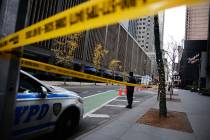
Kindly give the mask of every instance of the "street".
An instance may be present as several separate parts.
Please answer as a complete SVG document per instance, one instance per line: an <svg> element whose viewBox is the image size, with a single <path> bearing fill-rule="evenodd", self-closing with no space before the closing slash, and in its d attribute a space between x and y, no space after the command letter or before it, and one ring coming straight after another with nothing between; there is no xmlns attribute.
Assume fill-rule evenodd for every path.
<svg viewBox="0 0 210 140"><path fill-rule="evenodd" d="M124 107L128 104L127 103L126 97L123 93L123 96L118 96L118 93L119 87L115 86L102 87L98 86L95 87L93 86L89 87L81 88L71 88L72 90L77 91L79 95L84 97L84 112L85 110L84 118L81 122L79 127L78 129L73 136L68 139L72 139L75 138L96 128L104 124L108 123L119 116L126 111L128 111L128 109ZM150 93L145 93L142 91L137 91L134 96L133 107L134 107L143 102L147 99L155 95ZM82 94L86 94L85 98Z"/></svg>
<svg viewBox="0 0 210 140"><path fill-rule="evenodd" d="M115 1L105 0L96 1L84 0L0 0L0 112L0 140L20 139L33 140L52 140L56 139L81 140L134 140L138 139L147 140L177 140L210 140L210 113L207 106L210 106L210 6L210 0L157 0L153 1L141 0L119 0Z"/></svg>
<svg viewBox="0 0 210 140"><path fill-rule="evenodd" d="M118 96L118 91L119 87L117 86L81 86L83 87L77 86L62 86L69 90L75 91L76 92L81 96L83 97L84 101L84 113L83 120L81 121L79 126L72 136L68 138L70 139L74 139L81 135L106 124L110 122L121 115L123 113L130 110L124 107L127 105L127 100L125 94L121 95L123 96ZM133 104L133 108L139 104L152 97L156 94L152 91L141 90L143 91L138 90L138 92L136 89L134 96ZM48 138L52 136L52 134L47 134L49 135L44 135L35 139L36 140L44 139Z"/></svg>
<svg viewBox="0 0 210 140"><path fill-rule="evenodd" d="M102 86L97 85L85 86L73 86L69 85L71 86L62 86L65 88L69 90L74 91L80 95L80 96L84 98L85 97L86 97L99 93L105 92L111 90L117 90L120 88L117 86L104 86L106 85Z"/></svg>

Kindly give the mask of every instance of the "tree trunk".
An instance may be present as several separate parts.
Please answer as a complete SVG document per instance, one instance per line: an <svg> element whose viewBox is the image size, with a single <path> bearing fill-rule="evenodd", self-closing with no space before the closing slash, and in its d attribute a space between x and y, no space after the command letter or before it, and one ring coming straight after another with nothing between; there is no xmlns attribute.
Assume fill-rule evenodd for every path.
<svg viewBox="0 0 210 140"><path fill-rule="evenodd" d="M154 18L154 28L155 44L156 56L156 60L158 68L159 78L159 84L158 91L160 95L159 106L159 113L160 117L167 117L167 113L166 100L165 81L165 77L164 66L162 57L162 53L160 47L160 37L159 28L158 15L155 15Z"/></svg>

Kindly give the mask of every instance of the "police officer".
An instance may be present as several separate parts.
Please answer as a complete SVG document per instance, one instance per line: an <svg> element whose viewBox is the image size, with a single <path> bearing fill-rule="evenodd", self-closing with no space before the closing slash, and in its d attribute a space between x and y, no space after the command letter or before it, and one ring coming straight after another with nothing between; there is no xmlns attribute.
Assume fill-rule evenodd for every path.
<svg viewBox="0 0 210 140"><path fill-rule="evenodd" d="M132 108L133 96L134 90L134 86L127 86L127 97L128 105L125 107L131 109ZM136 81L134 75L133 77L133 72L130 72L129 74L128 83L131 83L136 84Z"/></svg>

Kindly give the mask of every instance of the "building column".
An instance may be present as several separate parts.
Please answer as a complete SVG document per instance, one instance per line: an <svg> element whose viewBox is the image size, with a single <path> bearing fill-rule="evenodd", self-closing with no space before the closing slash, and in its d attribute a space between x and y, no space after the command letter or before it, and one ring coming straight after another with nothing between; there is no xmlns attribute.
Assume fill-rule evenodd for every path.
<svg viewBox="0 0 210 140"><path fill-rule="evenodd" d="M115 58L118 59L119 48L119 44L120 32L120 25L118 25L118 29L117 33L118 31L117 40L117 46L116 46L117 48L116 51L117 49L116 53Z"/></svg>
<svg viewBox="0 0 210 140"><path fill-rule="evenodd" d="M123 69L124 74L125 74L126 68L127 54L128 54L127 50L128 46L128 33L126 36L126 44L125 48L126 46L125 51L125 56L124 60Z"/></svg>
<svg viewBox="0 0 210 140"><path fill-rule="evenodd" d="M207 68L206 73L207 71L206 76L206 88L209 88L210 90L210 4L209 7L209 12L208 16L209 14L208 21L209 19L208 28L208 33L207 48Z"/></svg>
<svg viewBox="0 0 210 140"><path fill-rule="evenodd" d="M13 52L12 53L4 54L0 54L0 82L1 80L0 89L0 129L1 127L0 135L0 139L10 139L15 113L14 114L16 98L16 94L18 87L18 82L20 67L20 58L22 54L22 49L15 49L11 51ZM28 0L4 0L2 2L0 14L0 38L2 38L14 32L19 30L25 26L25 22L27 7Z"/></svg>
<svg viewBox="0 0 210 140"><path fill-rule="evenodd" d="M83 45L84 48L82 54L82 65L81 68L82 66L81 71L84 72L84 67L86 63L87 52L88 44L90 30L88 30L85 32L85 36L84 47Z"/></svg>

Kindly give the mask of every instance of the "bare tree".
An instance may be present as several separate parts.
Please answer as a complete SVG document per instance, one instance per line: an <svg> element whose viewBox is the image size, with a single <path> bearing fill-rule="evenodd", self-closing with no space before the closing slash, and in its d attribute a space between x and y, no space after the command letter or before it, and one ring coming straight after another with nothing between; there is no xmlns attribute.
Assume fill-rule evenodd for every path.
<svg viewBox="0 0 210 140"><path fill-rule="evenodd" d="M169 71L170 69L170 75L171 75L170 77L171 81L171 85L170 94L174 95L173 94L174 79L175 69L175 61L178 55L179 47L178 42L177 44L177 40L176 42L172 36L170 42L168 42L168 48L167 50L169 51L164 50L164 51L167 56L168 59L169 57L170 66ZM171 99L171 96L170 97Z"/></svg>
<svg viewBox="0 0 210 140"><path fill-rule="evenodd" d="M165 81L165 76L163 60L162 56L162 52L160 48L160 37L159 28L158 15L155 15L154 18L154 27L155 43L156 57L157 67L158 65L159 80L159 84L158 91L160 95L159 106L159 116L162 117L167 117L167 113L166 100Z"/></svg>

